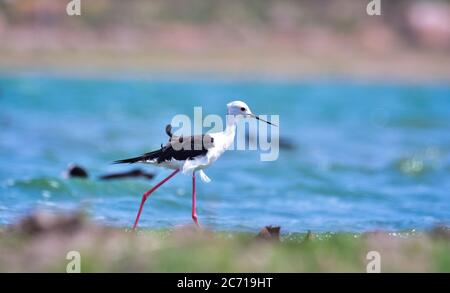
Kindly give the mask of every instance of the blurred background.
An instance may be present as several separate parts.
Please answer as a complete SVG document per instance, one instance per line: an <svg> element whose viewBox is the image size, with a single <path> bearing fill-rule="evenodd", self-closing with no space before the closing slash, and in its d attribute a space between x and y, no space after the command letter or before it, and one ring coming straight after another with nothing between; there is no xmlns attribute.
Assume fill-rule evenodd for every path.
<svg viewBox="0 0 450 293"><path fill-rule="evenodd" d="M382 16L368 16L366 12L367 1L354 0L320 1L284 0L279 1L261 0L221 0L213 1L191 0L133 0L127 1L111 0L81 1L81 16L68 16L65 11L69 1L35 0L1 0L0 5L0 66L11 68L45 67L72 70L123 68L148 71L191 72L209 73L254 74L271 76L337 74L357 76L412 78L420 77L430 79L449 76L450 70L449 52L450 48L450 1L409 1L405 0L381 1Z"/></svg>
<svg viewBox="0 0 450 293"><path fill-rule="evenodd" d="M110 162L151 150L167 140L163 127L177 114L193 115L193 106L203 106L203 114L225 114L225 103L238 99L246 101L255 113L280 114L281 154L276 162L260 162L258 152L231 152L224 155L207 173L214 181L198 186L198 210L200 222L210 228L224 230L254 230L266 224L281 225L286 232L315 231L351 231L423 229L450 222L450 84L450 1L381 1L382 16L367 16L367 0L311 1L225 0L211 1L189 0L111 0L81 1L81 16L67 16L66 11L67 0L0 0L0 225L9 225L35 209L62 210L83 209L96 221L119 227L131 227L142 192L166 175L165 171L149 167L137 166L156 175L155 181L142 178L107 181L100 180L100 175L131 170L130 166L112 166ZM149 228L166 228L190 223L190 179L178 175L146 204L140 225ZM82 166L89 178L68 179L62 174L73 163Z"/></svg>

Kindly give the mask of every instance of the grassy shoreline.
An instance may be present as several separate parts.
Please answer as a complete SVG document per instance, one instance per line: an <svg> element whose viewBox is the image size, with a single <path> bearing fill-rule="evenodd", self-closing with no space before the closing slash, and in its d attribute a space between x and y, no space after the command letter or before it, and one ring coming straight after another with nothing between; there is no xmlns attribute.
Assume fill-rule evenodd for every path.
<svg viewBox="0 0 450 293"><path fill-rule="evenodd" d="M378 251L381 257L381 272L450 272L450 230L446 228L437 228L428 232L377 232L357 234L351 233L297 233L281 235L280 239L255 237L253 233L229 232L217 232L202 230L189 226L168 230L140 230L136 233L122 229L100 226L84 220L66 218L47 218L36 221L25 220L17 225L0 229L0 272L65 272L69 260L65 259L69 251L78 251L81 256L81 272L366 272L368 251Z"/></svg>

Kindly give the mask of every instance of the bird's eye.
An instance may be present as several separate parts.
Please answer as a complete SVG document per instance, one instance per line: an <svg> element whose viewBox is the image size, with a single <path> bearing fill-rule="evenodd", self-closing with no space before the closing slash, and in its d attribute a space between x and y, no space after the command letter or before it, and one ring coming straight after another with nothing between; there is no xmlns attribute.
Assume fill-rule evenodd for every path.
<svg viewBox="0 0 450 293"><path fill-rule="evenodd" d="M246 111L245 107L241 107L241 109L240 110L244 112Z"/></svg>

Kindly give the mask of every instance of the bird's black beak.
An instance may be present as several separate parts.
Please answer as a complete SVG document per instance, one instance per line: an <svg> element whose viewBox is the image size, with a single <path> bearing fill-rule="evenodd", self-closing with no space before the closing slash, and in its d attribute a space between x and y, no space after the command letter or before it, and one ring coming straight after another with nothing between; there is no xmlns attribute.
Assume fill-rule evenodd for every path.
<svg viewBox="0 0 450 293"><path fill-rule="evenodd" d="M266 123L270 125L278 127L278 126L261 118L257 115L253 114L249 114L250 116L258 120Z"/></svg>

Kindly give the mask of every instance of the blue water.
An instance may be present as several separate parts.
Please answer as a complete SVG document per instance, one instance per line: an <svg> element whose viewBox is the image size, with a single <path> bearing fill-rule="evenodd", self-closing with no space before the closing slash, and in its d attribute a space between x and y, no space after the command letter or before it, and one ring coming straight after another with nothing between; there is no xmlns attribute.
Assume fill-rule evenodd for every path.
<svg viewBox="0 0 450 293"><path fill-rule="evenodd" d="M212 229L253 231L267 224L280 225L284 231L350 231L424 229L436 224L450 224L450 86L446 84L398 84L382 82L359 82L344 80L274 81L244 81L204 78L166 77L162 79L130 77L58 77L54 75L22 74L2 74L0 79L0 224L9 224L36 209L63 211L82 209L98 222L121 227L131 227L143 192L167 175L168 171L148 166L141 166L158 174L155 180L132 179L104 182L95 178L103 173L130 170L128 165L110 165L111 161L139 154L158 147L167 140L163 128L175 114L183 113L192 116L194 106L204 105L203 114L224 114L226 102L236 99L246 100L254 112L280 115L280 134L295 145L295 149L282 149L278 161L261 163L258 152L228 152L207 171L212 183L198 183L198 211L200 223ZM140 227L164 228L190 224L190 177L178 175L154 194L145 205ZM77 163L87 168L91 179L66 179L61 175L69 163Z"/></svg>

